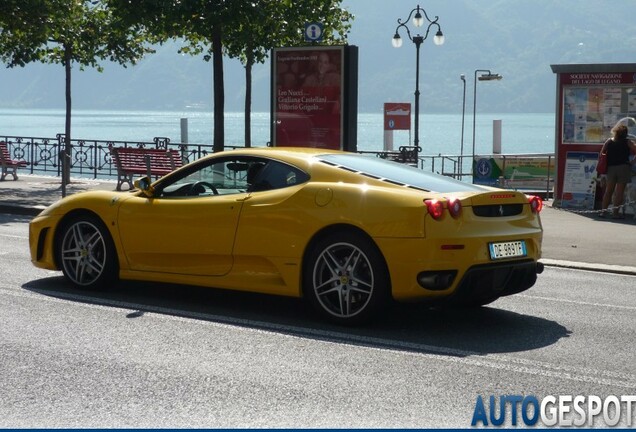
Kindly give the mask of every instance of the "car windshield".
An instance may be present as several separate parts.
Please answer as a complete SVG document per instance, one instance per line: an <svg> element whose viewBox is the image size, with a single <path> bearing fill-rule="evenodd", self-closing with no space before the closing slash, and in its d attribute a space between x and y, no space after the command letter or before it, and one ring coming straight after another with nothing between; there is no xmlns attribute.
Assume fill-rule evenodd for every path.
<svg viewBox="0 0 636 432"><path fill-rule="evenodd" d="M433 173L426 172L418 168L372 156L353 154L328 154L319 156L320 160L328 164L336 166L365 175L393 183L402 184L429 191L445 193L446 192L477 191L484 189L479 186L462 182L449 177Z"/></svg>

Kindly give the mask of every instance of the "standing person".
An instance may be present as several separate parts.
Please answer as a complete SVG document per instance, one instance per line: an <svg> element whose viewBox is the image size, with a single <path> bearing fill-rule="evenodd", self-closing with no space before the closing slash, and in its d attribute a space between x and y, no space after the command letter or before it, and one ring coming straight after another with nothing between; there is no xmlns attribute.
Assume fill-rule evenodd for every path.
<svg viewBox="0 0 636 432"><path fill-rule="evenodd" d="M612 129L613 137L607 140L601 151L607 153L607 163L606 186L602 202L602 210L599 217L608 217L607 209L613 195L613 218L617 219L625 217L619 213L619 208L623 203L625 187L631 180L631 163L636 163L636 157L631 162L629 161L630 152L636 155L636 144L627 138L628 132L627 126L620 124Z"/></svg>

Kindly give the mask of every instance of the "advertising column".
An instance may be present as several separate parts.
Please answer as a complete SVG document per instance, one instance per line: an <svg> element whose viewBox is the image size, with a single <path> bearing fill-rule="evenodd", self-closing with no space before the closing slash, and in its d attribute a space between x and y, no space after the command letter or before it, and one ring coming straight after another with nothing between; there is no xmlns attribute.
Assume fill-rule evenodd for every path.
<svg viewBox="0 0 636 432"><path fill-rule="evenodd" d="M278 48L273 51L272 96L272 146L291 146L336 149L344 149L344 129L343 125L345 112L345 46L314 46L308 47Z"/></svg>
<svg viewBox="0 0 636 432"><path fill-rule="evenodd" d="M596 174L596 167L600 151L604 142L611 137L611 130L619 122L627 123L631 135L636 135L634 117L636 117L636 64L589 64L587 65L551 65L553 72L557 74L557 88L555 140L555 153L557 160L557 180L555 186L555 206L588 210L598 208L601 192Z"/></svg>

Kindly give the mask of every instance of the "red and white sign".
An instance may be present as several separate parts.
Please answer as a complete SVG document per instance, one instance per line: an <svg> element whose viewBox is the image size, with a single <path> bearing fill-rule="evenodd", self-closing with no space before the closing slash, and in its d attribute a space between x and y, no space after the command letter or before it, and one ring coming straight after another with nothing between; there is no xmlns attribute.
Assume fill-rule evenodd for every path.
<svg viewBox="0 0 636 432"><path fill-rule="evenodd" d="M411 103L384 103L384 131L399 130L410 130L411 126Z"/></svg>

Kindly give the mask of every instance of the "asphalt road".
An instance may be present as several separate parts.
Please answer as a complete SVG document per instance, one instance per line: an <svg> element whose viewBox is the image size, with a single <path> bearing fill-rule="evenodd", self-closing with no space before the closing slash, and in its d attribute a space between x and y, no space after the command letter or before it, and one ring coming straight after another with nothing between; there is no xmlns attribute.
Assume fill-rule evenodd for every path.
<svg viewBox="0 0 636 432"><path fill-rule="evenodd" d="M600 396L636 394L636 348L633 335L636 324L636 277L548 267L535 287L522 294L503 299L479 310L436 310L417 305L394 306L382 321L364 328L350 329L322 324L298 300L168 285L124 283L106 293L74 291L57 273L33 268L29 262L26 217L0 214L0 427L23 428L82 427L323 428L399 428L470 427L477 396L526 395L596 395Z"/></svg>

